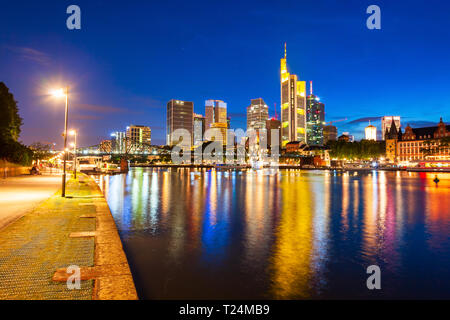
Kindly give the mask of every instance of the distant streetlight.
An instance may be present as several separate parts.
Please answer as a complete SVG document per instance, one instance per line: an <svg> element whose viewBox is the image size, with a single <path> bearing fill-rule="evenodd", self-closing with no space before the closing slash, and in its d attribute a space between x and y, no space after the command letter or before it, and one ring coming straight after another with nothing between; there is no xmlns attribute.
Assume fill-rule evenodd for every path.
<svg viewBox="0 0 450 320"><path fill-rule="evenodd" d="M77 176L77 131L73 130L72 130L68 133L73 136L74 136L74 141L73 145L74 151L74 160L73 164L74 172L74 177L76 180Z"/></svg>
<svg viewBox="0 0 450 320"><path fill-rule="evenodd" d="M65 89L65 90L61 88L62 89L52 90L51 95L57 98L65 97L65 116L64 135L63 133L64 139L64 155L62 183L62 197L65 197L66 181L66 171L67 149L67 137L68 115L68 103L69 89L68 85Z"/></svg>

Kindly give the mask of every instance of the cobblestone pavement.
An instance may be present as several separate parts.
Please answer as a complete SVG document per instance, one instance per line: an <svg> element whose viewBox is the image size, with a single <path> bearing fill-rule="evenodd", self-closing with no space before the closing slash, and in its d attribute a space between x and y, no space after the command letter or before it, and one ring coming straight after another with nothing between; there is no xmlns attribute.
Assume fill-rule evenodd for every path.
<svg viewBox="0 0 450 320"><path fill-rule="evenodd" d="M69 233L77 232L95 231L96 227L95 219L79 218L83 215L95 214L96 210L92 199L102 195L93 181L84 175L79 175L79 181L69 180L67 186L67 195L73 198L61 198L59 192L52 196L32 211L0 231L0 299L92 299L94 280L81 280L81 290L69 290L65 282L58 282L52 281L52 277L58 268L66 268L71 265L94 266L94 252L95 242L94 238L70 238Z"/></svg>

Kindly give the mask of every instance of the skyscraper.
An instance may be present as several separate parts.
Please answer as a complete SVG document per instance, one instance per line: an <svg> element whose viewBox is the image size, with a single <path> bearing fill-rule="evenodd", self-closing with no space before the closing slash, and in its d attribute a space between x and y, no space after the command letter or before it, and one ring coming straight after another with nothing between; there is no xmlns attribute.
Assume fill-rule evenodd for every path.
<svg viewBox="0 0 450 320"><path fill-rule="evenodd" d="M323 128L323 144L327 144L328 141L336 141L338 136L338 134L337 127L333 125L325 125Z"/></svg>
<svg viewBox="0 0 450 320"><path fill-rule="evenodd" d="M266 128L266 121L268 118L268 106L261 97L257 99L251 99L251 104L247 108L247 130L253 129L257 130Z"/></svg>
<svg viewBox="0 0 450 320"><path fill-rule="evenodd" d="M286 43L285 45L284 58L281 59L280 63L281 71L280 75L281 91L281 100L282 144L284 146L291 141L301 141L306 143L306 114L305 110L306 104L306 81L299 81L297 75L288 73L287 64Z"/></svg>
<svg viewBox="0 0 450 320"><path fill-rule="evenodd" d="M126 148L126 133L121 131L117 131L112 134L111 133L112 141L112 150L114 153L121 154L127 153Z"/></svg>
<svg viewBox="0 0 450 320"><path fill-rule="evenodd" d="M319 146L323 145L323 124L325 119L324 104L320 102L320 98L313 94L312 85L312 80L310 83L310 95L307 96L306 101L306 110L307 132L307 144Z"/></svg>
<svg viewBox="0 0 450 320"><path fill-rule="evenodd" d="M382 117L382 129L381 127L382 133L382 140L385 140L386 129L390 129L392 121L394 121L397 131L399 131L401 127L401 123L400 120L401 120L400 116L386 116Z"/></svg>
<svg viewBox="0 0 450 320"><path fill-rule="evenodd" d="M203 115L194 113L194 120L193 124L194 128L193 133L193 144L194 146L198 146L202 144L204 140L205 126L205 118Z"/></svg>
<svg viewBox="0 0 450 320"><path fill-rule="evenodd" d="M267 147L270 151L272 144L277 145L278 145L280 149L281 145L281 136L280 132L281 128L281 123L278 119L273 118L271 119L266 120L267 143ZM279 141L272 141L272 130L277 130L278 132Z"/></svg>
<svg viewBox="0 0 450 320"><path fill-rule="evenodd" d="M126 134L126 140L127 148L130 153L144 153L149 152L151 143L151 131L150 127L141 125L131 125L127 127Z"/></svg>
<svg viewBox="0 0 450 320"><path fill-rule="evenodd" d="M224 101L220 100L214 100L210 99L205 101L205 126L206 130L210 128L211 128L213 123L222 123L227 124L227 105Z"/></svg>
<svg viewBox="0 0 450 320"><path fill-rule="evenodd" d="M171 99L167 104L167 134L166 139L167 145L171 146L179 142L172 139L173 132L178 129L184 129L188 131L192 138L193 128L193 102L191 102ZM190 141L185 143L191 145L192 141L190 137Z"/></svg>

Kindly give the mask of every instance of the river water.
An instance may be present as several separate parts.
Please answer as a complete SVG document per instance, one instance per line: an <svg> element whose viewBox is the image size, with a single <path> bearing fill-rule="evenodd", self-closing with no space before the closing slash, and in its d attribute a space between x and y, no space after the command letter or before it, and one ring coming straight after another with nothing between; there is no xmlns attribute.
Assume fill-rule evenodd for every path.
<svg viewBox="0 0 450 320"><path fill-rule="evenodd" d="M100 177L100 185L106 197L124 245L140 299L335 299L450 298L450 174L440 174L438 187L433 181L436 174L374 171L363 173L342 173L330 171L268 170L217 171L209 169L133 168L127 174ZM381 290L369 290L366 285L367 269L371 265L379 265L381 274Z"/></svg>

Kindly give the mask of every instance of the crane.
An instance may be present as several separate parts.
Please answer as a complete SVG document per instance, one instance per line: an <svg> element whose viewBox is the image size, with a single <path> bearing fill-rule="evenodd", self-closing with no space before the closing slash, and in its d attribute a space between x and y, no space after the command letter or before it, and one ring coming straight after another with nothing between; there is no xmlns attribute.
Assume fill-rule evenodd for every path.
<svg viewBox="0 0 450 320"><path fill-rule="evenodd" d="M323 123L326 125L332 125L333 123L345 121L347 120L347 118L343 118L343 119L336 120Z"/></svg>

